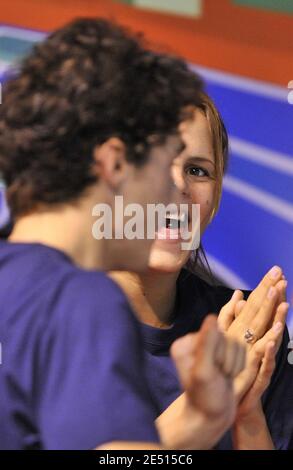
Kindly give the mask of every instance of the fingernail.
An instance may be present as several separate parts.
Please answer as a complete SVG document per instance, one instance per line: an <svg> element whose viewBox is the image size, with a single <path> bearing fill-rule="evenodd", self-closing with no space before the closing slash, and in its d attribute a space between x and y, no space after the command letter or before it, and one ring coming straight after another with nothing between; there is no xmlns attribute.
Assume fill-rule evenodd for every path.
<svg viewBox="0 0 293 470"><path fill-rule="evenodd" d="M232 295L231 299L229 300L233 300L235 298L236 294L237 291L235 290Z"/></svg>
<svg viewBox="0 0 293 470"><path fill-rule="evenodd" d="M236 290L235 290L232 296L231 301L233 299L234 300L238 294L236 294L240 291Z"/></svg>
<svg viewBox="0 0 293 470"><path fill-rule="evenodd" d="M283 286L285 290L287 288L288 282L286 279L284 282L283 280Z"/></svg>
<svg viewBox="0 0 293 470"><path fill-rule="evenodd" d="M273 327L273 331L277 333L278 333L282 330L283 326L284 325L280 322L277 322Z"/></svg>
<svg viewBox="0 0 293 470"><path fill-rule="evenodd" d="M274 266L269 272L270 277L274 280L275 279L281 274L281 268L278 266Z"/></svg>
<svg viewBox="0 0 293 470"><path fill-rule="evenodd" d="M274 297L276 290L274 287L270 287L268 291L267 296L270 300L271 299Z"/></svg>

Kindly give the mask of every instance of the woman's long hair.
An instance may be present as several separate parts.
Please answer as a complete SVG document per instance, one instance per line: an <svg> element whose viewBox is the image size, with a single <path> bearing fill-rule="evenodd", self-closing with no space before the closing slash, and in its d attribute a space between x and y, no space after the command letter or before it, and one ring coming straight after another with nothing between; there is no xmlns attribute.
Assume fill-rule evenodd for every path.
<svg viewBox="0 0 293 470"><path fill-rule="evenodd" d="M201 101L198 108L203 111L208 121L212 137L212 143L215 160L216 190L214 201L214 207L208 224L213 220L219 209L222 193L223 179L224 175L227 170L229 153L228 150L228 136L227 131L221 116L211 98L205 93L201 93ZM219 281L215 277L209 265L202 243L196 251L192 253L186 265L187 269L200 277L212 285L218 285Z"/></svg>

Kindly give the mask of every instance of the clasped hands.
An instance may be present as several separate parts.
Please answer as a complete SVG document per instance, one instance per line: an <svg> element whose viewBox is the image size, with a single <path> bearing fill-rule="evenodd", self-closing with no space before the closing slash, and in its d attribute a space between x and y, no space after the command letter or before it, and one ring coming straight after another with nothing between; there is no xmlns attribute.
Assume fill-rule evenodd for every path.
<svg viewBox="0 0 293 470"><path fill-rule="evenodd" d="M198 332L189 334L175 341L171 348L171 355L176 365L184 393L157 419L157 426L165 447L187 449L203 449L212 448L219 440L226 430L232 427L250 426L252 422L260 422L266 425L262 409L261 398L269 384L275 367L275 359L282 340L289 304L285 302L287 282L280 267L274 266L264 277L245 302L241 290L236 290L230 300L221 310L217 318L213 315L209 315ZM268 434L266 430L261 431ZM245 430L243 434L245 441Z"/></svg>

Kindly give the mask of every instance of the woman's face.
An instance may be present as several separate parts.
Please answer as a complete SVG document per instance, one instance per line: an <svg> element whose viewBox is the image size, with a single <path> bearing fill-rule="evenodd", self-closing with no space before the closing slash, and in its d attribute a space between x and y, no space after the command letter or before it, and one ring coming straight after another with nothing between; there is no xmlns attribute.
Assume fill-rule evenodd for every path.
<svg viewBox="0 0 293 470"><path fill-rule="evenodd" d="M215 203L216 178L215 169L215 160L212 143L212 138L207 118L201 110L195 110L194 119L181 123L180 130L181 136L186 148L174 161L173 168L173 177L178 190L173 202L177 204L188 204L189 210L189 216L191 213L191 204L200 204L200 234L203 234L211 216ZM149 261L149 268L157 271L166 272L177 272L183 267L190 255L190 251L181 249L182 240L166 236L162 239L161 234L152 245ZM189 226L191 232L193 228Z"/></svg>

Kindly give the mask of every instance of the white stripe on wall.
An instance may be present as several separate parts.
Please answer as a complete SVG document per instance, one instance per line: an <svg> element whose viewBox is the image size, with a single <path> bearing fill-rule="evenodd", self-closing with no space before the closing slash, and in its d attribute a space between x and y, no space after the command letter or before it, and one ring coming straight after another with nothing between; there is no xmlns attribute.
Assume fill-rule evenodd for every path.
<svg viewBox="0 0 293 470"><path fill-rule="evenodd" d="M243 181L237 178L228 175L224 177L224 189L244 199L274 215L292 224L293 224L293 204L285 201L265 191L259 189L254 186Z"/></svg>
<svg viewBox="0 0 293 470"><path fill-rule="evenodd" d="M0 37L3 36L24 40L36 42L44 39L46 35L46 33L27 29L9 26L4 25L0 25Z"/></svg>
<svg viewBox="0 0 293 470"><path fill-rule="evenodd" d="M244 77L220 71L195 64L191 64L191 68L200 74L205 80L216 83L223 86L251 93L257 95L268 97L277 101L288 102L288 83L284 83L284 87L271 83ZM288 76L288 80L292 78Z"/></svg>
<svg viewBox="0 0 293 470"><path fill-rule="evenodd" d="M293 176L293 158L289 155L274 151L269 149L265 147L260 146L232 136L229 139L231 152L235 152L235 156L243 158L252 161L261 165L267 167L284 174Z"/></svg>
<svg viewBox="0 0 293 470"><path fill-rule="evenodd" d="M229 268L213 256L207 252L207 258L210 265L212 271L218 278L222 280L230 287L234 289L241 289L250 290L251 288L247 283Z"/></svg>

